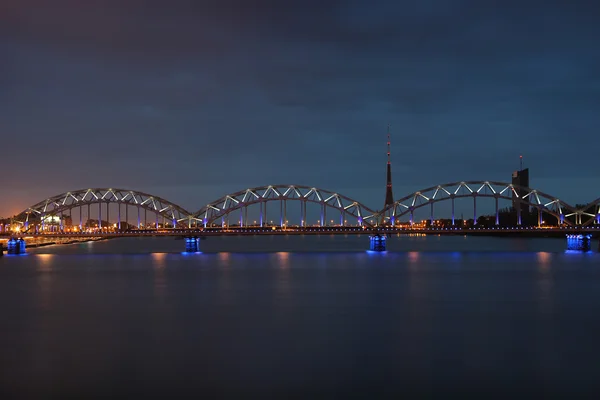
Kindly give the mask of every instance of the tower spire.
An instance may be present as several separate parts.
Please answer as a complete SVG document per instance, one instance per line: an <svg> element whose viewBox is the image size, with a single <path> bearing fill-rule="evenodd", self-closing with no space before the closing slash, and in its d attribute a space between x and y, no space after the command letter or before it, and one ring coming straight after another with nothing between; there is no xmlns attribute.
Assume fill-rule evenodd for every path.
<svg viewBox="0 0 600 400"><path fill-rule="evenodd" d="M524 156L520 155L520 171L524 170L523 169L523 157Z"/></svg>
<svg viewBox="0 0 600 400"><path fill-rule="evenodd" d="M391 164L390 157L391 142L390 141L390 126L388 123L387 132L387 161L388 165Z"/></svg>

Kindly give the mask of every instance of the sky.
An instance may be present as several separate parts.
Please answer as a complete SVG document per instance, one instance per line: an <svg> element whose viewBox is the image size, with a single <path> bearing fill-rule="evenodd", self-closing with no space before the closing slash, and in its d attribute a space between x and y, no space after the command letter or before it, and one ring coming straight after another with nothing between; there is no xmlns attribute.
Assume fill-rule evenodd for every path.
<svg viewBox="0 0 600 400"><path fill-rule="evenodd" d="M3 166L0 181L0 216L12 215L43 199L66 191L91 187L112 187L138 190L160 196L193 211L226 194L251 187L273 184L300 184L331 190L358 200L371 208L380 209L385 198L386 128L391 125L394 195L398 198L426 187L449 182L475 180L510 181L511 173L519 167L519 154L530 169L530 186L572 203L585 203L600 197L600 176L594 147L600 126L600 51L598 47L600 6L591 1L349 0L219 0L215 1L173 0L3 0L0 6L0 131Z"/></svg>

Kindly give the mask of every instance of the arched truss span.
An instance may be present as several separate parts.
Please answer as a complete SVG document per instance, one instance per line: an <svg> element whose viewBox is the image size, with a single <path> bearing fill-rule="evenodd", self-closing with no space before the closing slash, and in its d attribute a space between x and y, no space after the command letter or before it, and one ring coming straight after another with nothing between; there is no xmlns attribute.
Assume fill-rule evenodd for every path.
<svg viewBox="0 0 600 400"><path fill-rule="evenodd" d="M433 203L449 200L453 203L452 211L454 215L454 199L461 198L474 198L474 216L476 220L476 199L480 197L496 198L496 221L498 221L498 199L512 200L516 198L522 203L554 216L562 223L569 225L581 224L580 217L574 223L564 218L575 215L576 217L582 215L576 208L561 200L538 190L497 181L468 181L448 183L430 187L413 193L398 200L392 205L384 209L379 214L382 219L398 218L410 213L412 223L412 214L415 209L427 206L431 206L433 217Z"/></svg>
<svg viewBox="0 0 600 400"><path fill-rule="evenodd" d="M600 225L600 198L599 198L591 202L567 216L569 217L575 215L577 220L579 221L582 226L587 226L595 223ZM586 222L582 221L584 216L588 217Z"/></svg>
<svg viewBox="0 0 600 400"><path fill-rule="evenodd" d="M280 202L280 209L281 219L279 223L283 226L286 219L286 205L288 201L301 202L301 220L299 225L306 226L306 202L321 204L321 225L325 224L325 209L334 209L340 212L340 220L342 225L346 216L355 217L360 225L372 226L371 220L376 215L375 211L350 198L334 192L313 187L298 185L271 185L247 189L224 196L219 199L204 206L194 214L194 221L204 226L209 226L218 220L239 209L241 225L245 219L241 212L250 205L260 204L261 219L263 215L263 206L266 210L266 202Z"/></svg>
<svg viewBox="0 0 600 400"><path fill-rule="evenodd" d="M30 220L52 215L58 215L66 211L79 207L94 204L122 204L134 206L153 212L155 214L175 223L178 221L189 219L190 214L187 210L160 197L137 191L123 189L105 188L95 188L71 191L54 196L40 202L28 208L18 215L16 220L22 222L26 225Z"/></svg>

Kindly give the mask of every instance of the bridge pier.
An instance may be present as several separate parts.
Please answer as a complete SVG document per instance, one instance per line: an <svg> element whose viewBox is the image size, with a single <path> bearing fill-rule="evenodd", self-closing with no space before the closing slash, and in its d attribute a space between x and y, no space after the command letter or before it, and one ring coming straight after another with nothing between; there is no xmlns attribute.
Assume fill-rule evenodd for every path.
<svg viewBox="0 0 600 400"><path fill-rule="evenodd" d="M24 254L26 251L26 244L23 238L18 238L12 237L8 240L7 247L7 254Z"/></svg>
<svg viewBox="0 0 600 400"><path fill-rule="evenodd" d="M200 237L187 236L185 238L184 236L185 244L185 252L190 253L196 253L200 251Z"/></svg>
<svg viewBox="0 0 600 400"><path fill-rule="evenodd" d="M584 251L591 251L591 234L566 234L567 242L567 250Z"/></svg>
<svg viewBox="0 0 600 400"><path fill-rule="evenodd" d="M379 252L386 251L386 240L387 238L385 234L374 234L370 236L369 235L370 243L370 250Z"/></svg>

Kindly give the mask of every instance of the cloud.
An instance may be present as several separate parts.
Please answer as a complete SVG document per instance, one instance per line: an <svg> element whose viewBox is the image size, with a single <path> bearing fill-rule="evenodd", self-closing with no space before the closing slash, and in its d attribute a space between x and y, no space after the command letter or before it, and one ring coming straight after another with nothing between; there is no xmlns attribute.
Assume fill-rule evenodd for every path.
<svg viewBox="0 0 600 400"><path fill-rule="evenodd" d="M59 180L67 188L92 185L107 186L112 179L129 187L172 187L173 194L164 196L177 202L178 193L188 197L195 188L209 187L214 198L240 187L276 183L302 183L331 189L348 188L352 196L379 205L384 177L386 125L392 123L394 180L414 190L443 182L472 179L508 180L520 153L524 154L534 179L544 180L548 193L560 192L575 175L589 183L581 186L582 197L598 198L595 160L585 155L599 125L597 110L600 99L600 55L594 51L600 28L595 22L600 10L593 2L481 1L317 1L231 0L213 1L9 0L0 13L0 128L5 146L21 150L7 153L4 162L21 166L7 185L15 188L42 175L49 183L36 183L31 195L47 196Z"/></svg>

